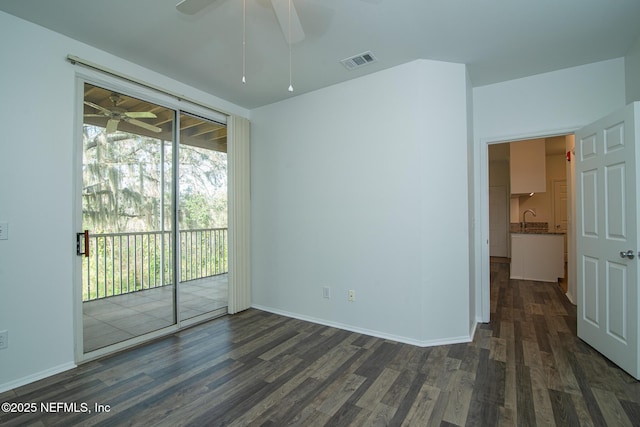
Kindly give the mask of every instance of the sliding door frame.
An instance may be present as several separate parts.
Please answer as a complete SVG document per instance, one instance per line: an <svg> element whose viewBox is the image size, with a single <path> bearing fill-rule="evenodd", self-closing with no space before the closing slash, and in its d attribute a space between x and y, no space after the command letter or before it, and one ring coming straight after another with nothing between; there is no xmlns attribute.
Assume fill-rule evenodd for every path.
<svg viewBox="0 0 640 427"><path fill-rule="evenodd" d="M178 203L179 187L178 178L180 135L180 113L182 112L228 126L229 116L201 105L177 99L169 93L160 93L157 89L141 85L126 78L122 79L109 73L89 68L76 70L75 93L76 105L74 126L75 130L73 185L74 214L72 219L74 230L80 231L82 227L82 201L83 123L84 83L88 83L159 105L173 111L175 115L172 148L173 157L172 174L172 223L174 266L172 273L174 286L174 324L143 335L86 353L84 351L83 333L82 270L82 257L76 257L73 267L74 344L75 361L78 365L175 332L189 326L227 313L226 309L215 310L210 318L199 317L180 321L179 308L179 294L180 252L178 218ZM233 253L231 240L228 241L229 269L231 270ZM228 216L232 210L231 188L228 183ZM229 154L227 158L229 174L233 160ZM227 130L227 147L234 144ZM231 278L228 283L230 296L233 291L233 284ZM232 223L229 219L229 233L232 234ZM75 241L73 241L73 249L75 252Z"/></svg>

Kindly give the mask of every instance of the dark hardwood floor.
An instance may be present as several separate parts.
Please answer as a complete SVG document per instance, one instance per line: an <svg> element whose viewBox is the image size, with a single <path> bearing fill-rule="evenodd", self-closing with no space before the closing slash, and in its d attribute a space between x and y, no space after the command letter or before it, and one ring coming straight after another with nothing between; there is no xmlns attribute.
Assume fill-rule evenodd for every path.
<svg viewBox="0 0 640 427"><path fill-rule="evenodd" d="M576 337L576 311L555 284L508 280L508 264L493 264L491 269L491 323L478 326L473 343L426 348L420 348L252 310L206 323L144 346L80 366L74 370L1 394L0 402L37 403L36 413L14 414L0 413L0 425L149 425L362 426L386 425L427 426L536 426L611 426L640 425L640 383L624 373ZM45 413L40 409L40 402L78 404L76 412ZM109 405L109 411L96 412L94 404Z"/></svg>

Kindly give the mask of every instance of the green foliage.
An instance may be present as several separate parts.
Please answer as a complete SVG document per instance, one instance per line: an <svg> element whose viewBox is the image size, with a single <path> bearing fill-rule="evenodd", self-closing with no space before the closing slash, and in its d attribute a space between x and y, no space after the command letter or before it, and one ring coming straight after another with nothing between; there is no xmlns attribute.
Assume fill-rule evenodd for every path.
<svg viewBox="0 0 640 427"><path fill-rule="evenodd" d="M84 300L88 300L171 284L173 280L171 243L173 186L174 174L180 190L178 204L181 252L182 281L194 279L227 272L227 154L182 144L179 148L178 174L173 173L172 144L158 139L121 132L106 134L104 128L85 124L83 128L83 188L82 193L83 227L91 232L91 257L83 261ZM219 229L206 232L192 232L188 230Z"/></svg>
<svg viewBox="0 0 640 427"><path fill-rule="evenodd" d="M158 139L120 132L107 135L102 128L85 124L83 129L84 145L83 168L83 226L94 232L129 232L167 229L171 225L170 208L172 188L172 151L171 144ZM225 153L183 145L179 149L178 181L180 190L179 205L179 224L182 229L227 227L227 157ZM164 174L161 166L164 159ZM163 194L165 208L163 213Z"/></svg>

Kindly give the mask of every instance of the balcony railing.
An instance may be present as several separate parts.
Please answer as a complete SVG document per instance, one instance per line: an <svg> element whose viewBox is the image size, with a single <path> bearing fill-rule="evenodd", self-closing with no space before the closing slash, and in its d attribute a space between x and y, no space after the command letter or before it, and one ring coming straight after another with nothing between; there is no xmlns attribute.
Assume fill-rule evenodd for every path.
<svg viewBox="0 0 640 427"><path fill-rule="evenodd" d="M173 284L173 241L171 232L154 231L150 232L95 234L89 234L89 257L83 259L83 301L87 301L169 285ZM184 282L228 273L227 228L213 228L209 229L183 230L179 232L180 246L180 258L179 281Z"/></svg>

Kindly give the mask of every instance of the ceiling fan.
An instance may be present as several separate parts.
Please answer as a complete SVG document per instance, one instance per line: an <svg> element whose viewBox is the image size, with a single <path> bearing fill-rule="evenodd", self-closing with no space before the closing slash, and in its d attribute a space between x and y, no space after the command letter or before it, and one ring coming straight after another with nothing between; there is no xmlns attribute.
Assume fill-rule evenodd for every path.
<svg viewBox="0 0 640 427"><path fill-rule="evenodd" d="M287 44L294 44L301 41L306 37L294 6L293 2L291 2L291 14L289 18L289 0L269 0L274 11L281 29L286 40ZM189 15L194 15L203 9L219 0L182 0L176 5L176 9L182 13Z"/></svg>
<svg viewBox="0 0 640 427"><path fill-rule="evenodd" d="M109 97L113 105L110 109L104 107L94 103L85 100L84 104L99 111L99 114L85 114L84 117L104 117L108 118L106 129L106 133L110 134L118 130L119 121L124 121L136 126L143 128L152 132L159 133L163 129L141 121L136 119L151 118L158 118L153 112L129 112L117 105L122 101L120 95L116 93L112 93Z"/></svg>
<svg viewBox="0 0 640 427"><path fill-rule="evenodd" d="M305 38L305 33L303 29L298 15L293 2L289 3L289 0L255 0L261 3L270 3L273 9L287 44L294 44L301 41ZM181 0L176 5L176 9L180 12L189 15L194 15L202 10L206 7L220 0ZM360 0L360 1L376 5L381 3L384 0ZM289 17L289 4L291 8Z"/></svg>

